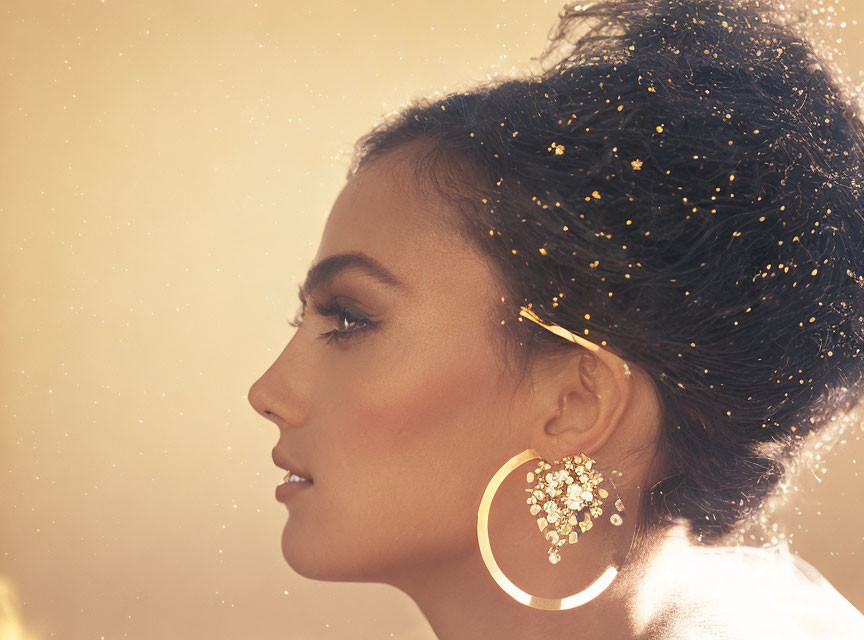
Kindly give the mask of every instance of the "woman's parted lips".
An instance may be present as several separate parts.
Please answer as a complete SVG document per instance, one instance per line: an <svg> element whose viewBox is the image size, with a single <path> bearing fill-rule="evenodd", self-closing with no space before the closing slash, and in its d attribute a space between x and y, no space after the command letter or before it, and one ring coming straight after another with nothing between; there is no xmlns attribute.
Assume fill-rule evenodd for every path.
<svg viewBox="0 0 864 640"><path fill-rule="evenodd" d="M307 479L312 480L311 475L296 465L290 460L287 457L283 452L274 447L272 451L272 457L274 464L278 467Z"/></svg>

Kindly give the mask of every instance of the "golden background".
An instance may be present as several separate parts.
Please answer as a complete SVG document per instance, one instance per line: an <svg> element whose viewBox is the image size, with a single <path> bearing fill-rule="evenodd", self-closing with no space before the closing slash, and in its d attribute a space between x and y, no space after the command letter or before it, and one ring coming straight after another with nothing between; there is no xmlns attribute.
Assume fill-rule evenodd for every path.
<svg viewBox="0 0 864 640"><path fill-rule="evenodd" d="M410 599L383 585L321 583L297 577L281 558L280 535L287 511L272 495L283 474L269 458L278 430L252 411L244 394L290 339L297 287L315 252L326 216L342 185L353 140L410 97L464 88L476 81L523 70L541 50L561 3L531 0L296 2L71 0L67 1L5 0L0 8L0 221L0 324L0 636L18 638L433 639L433 634ZM777 515L780 530L792 531L793 549L812 563L859 609L864 608L864 521L859 504L864 447L858 429L799 477L800 495ZM847 50L841 63L856 82L863 64L864 7L813 3L815 20L834 20L828 46Z"/></svg>

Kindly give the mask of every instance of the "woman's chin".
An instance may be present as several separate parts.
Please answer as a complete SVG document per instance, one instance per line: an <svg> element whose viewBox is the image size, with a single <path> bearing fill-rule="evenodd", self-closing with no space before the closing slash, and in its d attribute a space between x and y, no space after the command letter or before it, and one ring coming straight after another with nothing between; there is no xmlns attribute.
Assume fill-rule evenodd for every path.
<svg viewBox="0 0 864 640"><path fill-rule="evenodd" d="M340 568L338 560L335 554L331 552L332 545L318 534L311 531L297 519L293 521L289 518L282 530L281 547L282 555L287 565L300 576L310 579L328 581L337 581L350 580Z"/></svg>
<svg viewBox="0 0 864 640"><path fill-rule="evenodd" d="M289 517L282 530L281 543L281 549L284 560L295 572L304 577L315 579L321 579L320 575L323 564L321 556L321 545L320 540L310 538L296 518Z"/></svg>

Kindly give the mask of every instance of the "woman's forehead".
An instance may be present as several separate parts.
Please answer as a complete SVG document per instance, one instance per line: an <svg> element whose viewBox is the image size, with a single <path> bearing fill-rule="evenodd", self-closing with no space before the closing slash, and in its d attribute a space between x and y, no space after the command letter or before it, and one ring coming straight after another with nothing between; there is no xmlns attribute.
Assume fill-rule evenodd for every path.
<svg viewBox="0 0 864 640"><path fill-rule="evenodd" d="M327 219L315 263L335 254L347 252L362 252L374 258L398 274L403 273L407 280L428 272L448 273L457 276L476 269L477 256L473 248L456 234L442 234L441 229L442 216L454 216L438 199L422 199L409 178L410 172L391 161L382 159L369 165L350 178L338 196Z"/></svg>

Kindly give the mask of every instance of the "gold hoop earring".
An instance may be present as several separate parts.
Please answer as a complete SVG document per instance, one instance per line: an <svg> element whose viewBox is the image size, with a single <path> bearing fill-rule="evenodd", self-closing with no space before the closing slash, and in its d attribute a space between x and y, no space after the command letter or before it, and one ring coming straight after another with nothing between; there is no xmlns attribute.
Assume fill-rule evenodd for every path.
<svg viewBox="0 0 864 640"><path fill-rule="evenodd" d="M606 479L614 489L614 483L594 468L595 461L583 453L548 464L535 449L526 449L509 460L495 473L487 485L478 510L477 523L478 542L484 563L497 584L515 600L530 607L545 610L564 610L583 605L601 594L614 580L624 562L610 564L599 577L583 590L564 598L546 598L528 594L510 581L497 564L491 549L488 531L488 517L493 497L504 480L514 469L531 460L541 459L535 469L526 475L528 483L536 482L533 487L525 490L531 494L527 501L532 517L544 512L537 520L541 533L551 524L555 527L543 535L552 544L547 552L549 561L553 564L560 562L560 553L565 544L575 544L579 536L592 528L595 518L602 518L604 501L609 497L609 491L598 486ZM624 504L618 496L609 515L609 522L618 528L623 523ZM561 468L552 470L560 462ZM582 514L582 520L578 520L578 514Z"/></svg>

